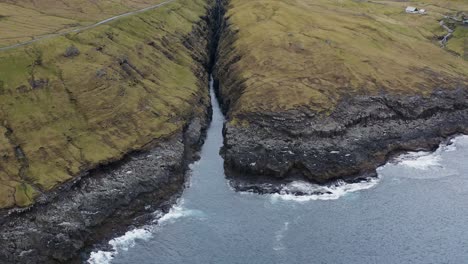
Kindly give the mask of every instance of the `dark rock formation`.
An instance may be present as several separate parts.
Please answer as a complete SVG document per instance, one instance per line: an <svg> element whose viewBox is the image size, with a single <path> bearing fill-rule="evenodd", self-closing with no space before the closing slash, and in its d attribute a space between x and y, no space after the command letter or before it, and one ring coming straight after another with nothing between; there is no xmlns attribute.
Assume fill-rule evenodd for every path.
<svg viewBox="0 0 468 264"><path fill-rule="evenodd" d="M238 190L248 189L258 192L277 192L279 184L298 179L318 183L328 183L337 179L358 180L375 174L375 169L389 159L390 155L403 151L435 149L444 139L456 133L468 133L468 91L466 75L457 73L451 74L426 68L415 69L402 65L394 65L424 76L419 88L400 90L393 86L387 86L377 80L370 81L378 84L378 91L371 91L364 87L356 88L346 81L340 89L328 84L338 84L340 75L329 78L323 77L325 65L315 65L320 72L308 71L315 63L313 55L322 53L319 49L302 54L306 63L276 59L276 51L283 57L301 59L296 50L287 45L289 40L276 39L269 41L259 41L259 37L246 41L255 31L267 40L272 32L257 32L257 23L241 22L245 9L236 7L233 2L222 1L224 8L234 8L220 23L221 39L214 76L218 83L217 92L227 120L224 129L224 147L222 153L224 157L227 176ZM312 91L327 95L322 97L311 97L309 104L296 102L297 97L281 98L274 92L288 90L305 94ZM318 64L323 64L328 58L335 67L347 66L353 63L343 60L334 60L333 56L325 52ZM270 48L272 53L252 54L252 50L241 48L253 43L265 49ZM275 13L278 19L268 19L269 25L284 18L281 13ZM305 69L296 78L288 76L297 73L299 69ZM320 78L324 86L311 82ZM234 1L245 6L249 1ZM333 104L322 98L334 98ZM366 71L355 73L366 75ZM255 15L257 10L248 11ZM331 37L327 44L334 41ZM287 97L287 93L278 93ZM311 44L317 39L310 39ZM263 96L251 97L259 94Z"/></svg>
<svg viewBox="0 0 468 264"><path fill-rule="evenodd" d="M194 118L186 130L161 143L147 151L131 154L122 161L118 163L98 169L78 179L74 183L62 187L58 196L54 200L39 204L27 211L21 212L13 212L0 218L0 227L2 231L0 237L0 263L26 263L30 264L39 263L67 263L78 262L77 255L81 250L92 243L108 237L109 233L117 233L130 224L135 224L134 218L145 213L149 214L169 203L181 190L184 184L186 165L191 159L187 154L195 151L200 146L208 120L208 115Z"/></svg>
<svg viewBox="0 0 468 264"><path fill-rule="evenodd" d="M225 164L231 176L236 174L256 176L255 175L271 176L276 179L304 178L313 182L324 183L339 178L351 178L375 173L376 167L384 163L391 154L402 151L435 149L445 138L458 133L468 133L468 90L461 88L456 90L435 91L430 97L412 96L363 96L351 98L342 101L331 115L325 117L306 110L297 110L284 112L249 114L238 118L248 121L248 126L240 126L227 124L224 130L225 138L224 152ZM257 177L243 177L243 179L253 180Z"/></svg>

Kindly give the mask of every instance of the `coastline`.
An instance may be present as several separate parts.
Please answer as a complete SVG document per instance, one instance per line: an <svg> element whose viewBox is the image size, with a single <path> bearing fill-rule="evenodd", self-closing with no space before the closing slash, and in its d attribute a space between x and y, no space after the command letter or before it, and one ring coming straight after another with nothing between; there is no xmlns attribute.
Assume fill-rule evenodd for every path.
<svg viewBox="0 0 468 264"><path fill-rule="evenodd" d="M458 72L438 70L436 65L426 65L420 68L392 62L392 68L377 68L381 73L395 68L421 76L417 84L408 88L408 83L403 82L397 85L373 77L367 80L369 72L362 70L358 77L351 72L349 77L344 78L353 64L335 53L349 45L330 45L334 40L324 41L318 37L302 38L308 34L292 28L289 33L285 33L281 21L292 17L273 12L276 19L269 19L260 24L254 21L263 21L260 13L247 17L242 7L253 5L247 1L240 0L228 2L223 0L221 6L227 9L220 24L221 37L214 74L216 81L216 90L226 121L223 131L224 145L222 150L227 178L235 185L250 184L255 189L265 183L281 184L297 180L321 184L329 184L336 180L359 181L376 175L376 168L388 161L395 153L411 151L434 150L449 137L468 133L468 89L466 76ZM266 24L276 31L274 37L261 31ZM329 52L325 61L313 47L319 47ZM275 58L274 51L283 52L284 56ZM306 16L301 8L293 11ZM451 59L450 54L442 54L444 59ZM273 192L266 188L256 192ZM361 84L359 77L368 81ZM341 78L347 79L340 87ZM324 20L334 15L324 15ZM272 41L263 41L259 36ZM283 62L282 57L291 59ZM442 52L432 46L437 53ZM361 56L371 56L364 52ZM335 38L337 43L343 39ZM370 82L376 88L371 89Z"/></svg>
<svg viewBox="0 0 468 264"><path fill-rule="evenodd" d="M142 226L152 219L152 213L156 210L167 212L180 194L186 183L186 173L189 164L198 159L198 152L203 144L211 117L211 104L209 96L207 68L210 62L209 54L210 36L206 37L209 32L209 18L203 16L193 23L191 32L180 39L180 44L190 51L190 55L195 64L189 69L197 79L198 91L192 93L192 111L174 117L172 121L180 123L181 127L173 133L163 137L157 137L137 149L131 149L126 153L90 168L84 168L81 174L40 196L34 204L28 207L4 209L0 214L0 263L82 263L82 255L90 251L91 247L126 231L131 226ZM207 1L205 14L209 16L212 6Z"/></svg>
<svg viewBox="0 0 468 264"><path fill-rule="evenodd" d="M0 242L3 246L0 250L0 258L3 263L80 263L79 253L94 244L123 232L130 226L137 226L147 223L149 215L157 209L167 211L174 202L183 189L185 182L185 173L189 164L196 159L196 153L202 145L209 120L208 116L194 118L184 131L148 150L130 155L124 160L101 168L82 178L69 188L65 190L52 201L45 204L37 204L26 212L18 213L5 217L2 221L3 230Z"/></svg>
<svg viewBox="0 0 468 264"><path fill-rule="evenodd" d="M210 32L207 50L200 51L202 60L194 72L199 79L199 86L207 87L207 74L200 69L214 70L217 85L215 91L227 120L223 129L224 145L222 152L227 177L237 191L251 191L261 193L278 193L282 184L298 180L327 185L339 179L351 183L366 181L376 175L376 169L401 152L428 150L435 150L441 143L458 134L468 134L468 90L462 85L457 89L434 91L430 96L385 94L377 95L351 95L341 100L332 113L325 115L303 108L282 111L234 112L237 101L243 92L245 80L229 72L229 68L241 57L223 56L234 60L215 63L221 55L217 46L221 34L227 34L221 48L236 53L229 38L234 38L233 32L219 32L226 29L222 18L225 14L224 6L228 1L219 1L217 6L207 11L202 23L195 26L193 39L183 43L189 50L192 42L202 37L200 33ZM176 117L186 120L184 128L166 139L148 144L143 149L132 152L119 160L92 170L52 191L30 208L9 210L0 216L0 229L4 230L0 237L0 262L5 263L80 263L80 252L86 255L92 245L123 233L131 226L140 226L152 220L152 213L158 209L166 213L185 187L188 165L197 159L197 152L203 143L211 116L211 106L205 90L200 96L195 115L190 117ZM223 90L226 84L230 86L230 91ZM305 195L300 192L291 192L295 195ZM236 119L241 122L229 122Z"/></svg>
<svg viewBox="0 0 468 264"><path fill-rule="evenodd" d="M468 133L468 109L467 90L460 89L444 92L439 92L433 97L404 97L391 102L401 107L388 107L381 98L363 97L361 102L345 102L333 113L327 117L316 116L312 113L303 112L299 110L292 113L272 113L241 116L240 120L246 120L247 126L234 125L227 122L224 129L225 141L223 152L227 176L232 180L234 186L238 186L251 182L267 183L276 182L283 183L298 179L321 184L328 184L339 179L351 182L362 180L376 175L376 169L401 152L416 151L433 151L442 143L457 135Z"/></svg>

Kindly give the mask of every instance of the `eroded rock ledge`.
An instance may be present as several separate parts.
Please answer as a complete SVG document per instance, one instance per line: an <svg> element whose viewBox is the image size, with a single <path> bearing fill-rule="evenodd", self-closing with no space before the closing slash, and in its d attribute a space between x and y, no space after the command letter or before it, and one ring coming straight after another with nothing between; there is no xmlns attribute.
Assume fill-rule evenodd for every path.
<svg viewBox="0 0 468 264"><path fill-rule="evenodd" d="M215 74L218 85L217 91L227 120L224 130L225 142L223 150L227 175L236 189L263 192L277 192L275 185L298 179L318 183L326 183L339 179L353 181L376 175L375 169L396 153L403 151L435 149L446 138L459 133L468 133L468 80L465 70L468 63L440 49L431 40L420 38L408 39L398 31L389 32L375 28L368 30L370 25L379 24L373 18L357 19L351 15L360 12L359 5L345 10L327 1L285 3L278 1L265 1L255 3L244 0L223 1L226 14L221 25L221 37ZM408 41L431 49L432 58L409 46L402 48L400 44ZM336 17L337 12L347 18L346 25L337 36L330 23L340 24ZM394 19L377 12L372 14L376 18ZM400 54L391 58L376 54L393 54L397 49ZM374 55L374 44L380 46ZM361 27L364 22L368 28ZM391 34L391 39L384 37Z"/></svg>
<svg viewBox="0 0 468 264"><path fill-rule="evenodd" d="M245 121L245 125L235 125L227 123L224 131L225 137L225 144L223 152L226 166L231 175L248 176L268 175L276 179L303 178L313 182L325 183L338 178L351 179L375 174L375 169L386 161L392 154L403 151L422 150L433 150L447 137L460 133L468 133L468 91L461 88L456 90L434 93L430 98L414 97L393 97L389 96L373 97L360 97L341 102L335 111L328 117L320 117L309 111L297 110L279 113L265 113L242 115L238 118Z"/></svg>
<svg viewBox="0 0 468 264"><path fill-rule="evenodd" d="M118 234L125 230L127 226L142 224L157 209L167 209L184 186L186 165L191 160L187 153L193 153L203 140L203 130L208 124L207 116L201 116L194 119L184 133L180 133L148 150L130 155L117 164L98 169L90 173L62 192L53 200L47 203L34 206L30 210L20 213L13 213L1 219L0 226L2 233L0 237L0 263L79 263L78 253L94 243ZM189 137L198 141L188 141Z"/></svg>

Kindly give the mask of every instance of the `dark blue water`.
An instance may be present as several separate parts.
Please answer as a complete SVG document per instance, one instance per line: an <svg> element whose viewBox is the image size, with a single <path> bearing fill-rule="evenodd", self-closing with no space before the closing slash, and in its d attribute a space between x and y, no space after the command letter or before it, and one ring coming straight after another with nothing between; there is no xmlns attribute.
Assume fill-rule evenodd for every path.
<svg viewBox="0 0 468 264"><path fill-rule="evenodd" d="M449 145L443 145L434 153L412 153L403 156L379 169L379 179L371 182L333 187L327 189L333 193L323 196L313 195L300 198L286 195L262 195L235 192L229 186L224 176L223 161L218 154L223 141L221 132L224 120L213 94L213 120L201 153L201 160L191 166L190 185L184 192L178 204L156 224L130 231L125 236L109 241L115 250L107 252L99 251L92 254L89 263L139 264L168 263L330 263L362 264L369 263L468 263L468 136L458 137ZM287 188L315 189L320 187L301 182L297 182Z"/></svg>

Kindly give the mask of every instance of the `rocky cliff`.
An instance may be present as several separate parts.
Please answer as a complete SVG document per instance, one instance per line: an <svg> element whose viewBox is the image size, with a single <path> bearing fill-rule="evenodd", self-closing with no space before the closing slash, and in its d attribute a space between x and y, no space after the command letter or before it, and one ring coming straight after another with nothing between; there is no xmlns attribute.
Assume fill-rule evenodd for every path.
<svg viewBox="0 0 468 264"><path fill-rule="evenodd" d="M118 234L122 227L137 223L157 208L164 208L183 187L185 169L203 140L209 117L208 71L214 70L217 93L227 118L224 129L225 143L222 153L228 173L236 187L243 188L245 182L279 182L300 179L324 183L340 178L351 180L374 174L376 167L398 151L433 148L450 135L468 132L468 63L458 53L440 48L437 38L440 28L437 19L454 6L431 0L421 0L438 8L426 16L411 16L403 12L404 3L388 1L268 0L233 0L229 1L177 0L156 9L126 17L85 31L42 40L26 46L0 52L0 263L78 263L77 254L92 243L106 238L109 233ZM257 188L255 184L247 187L258 191L276 191ZM457 1L459 8L465 8L465 4Z"/></svg>
<svg viewBox="0 0 468 264"><path fill-rule="evenodd" d="M44 40L27 46L0 52L0 101L1 105L0 114L0 152L3 160L0 164L0 207L5 208L28 205L42 195L86 171L99 165L118 160L131 151L140 149L154 140L168 138L182 130L191 116L199 114L192 106L200 103L206 105L208 100L206 84L208 78L205 70L207 37L204 31L208 30L200 17L205 15L205 1L187 3L178 1L148 12L125 18L82 32Z"/></svg>
<svg viewBox="0 0 468 264"><path fill-rule="evenodd" d="M1 161L0 169L0 263L78 263L77 254L91 244L105 238L111 233L118 234L124 227L135 223L134 219L168 204L183 187L186 165L196 156L195 152L202 143L209 120L210 106L208 91L208 77L210 30L208 24L213 2L179 0L146 12L133 15L89 30L37 42L33 45L0 53L0 144Z"/></svg>
<svg viewBox="0 0 468 264"><path fill-rule="evenodd" d="M219 82L218 93L228 120L224 129L225 143L223 153L227 170L239 189L244 181L264 182L282 180L304 179L314 182L325 183L338 178L354 178L369 175L393 153L400 151L435 148L444 138L457 133L466 133L468 128L468 62L440 47L434 37L437 33L430 30L438 27L437 15L410 17L402 11L402 3L341 1L293 1L287 2L271 0L254 1L234 0L225 3L225 13L215 74Z"/></svg>

